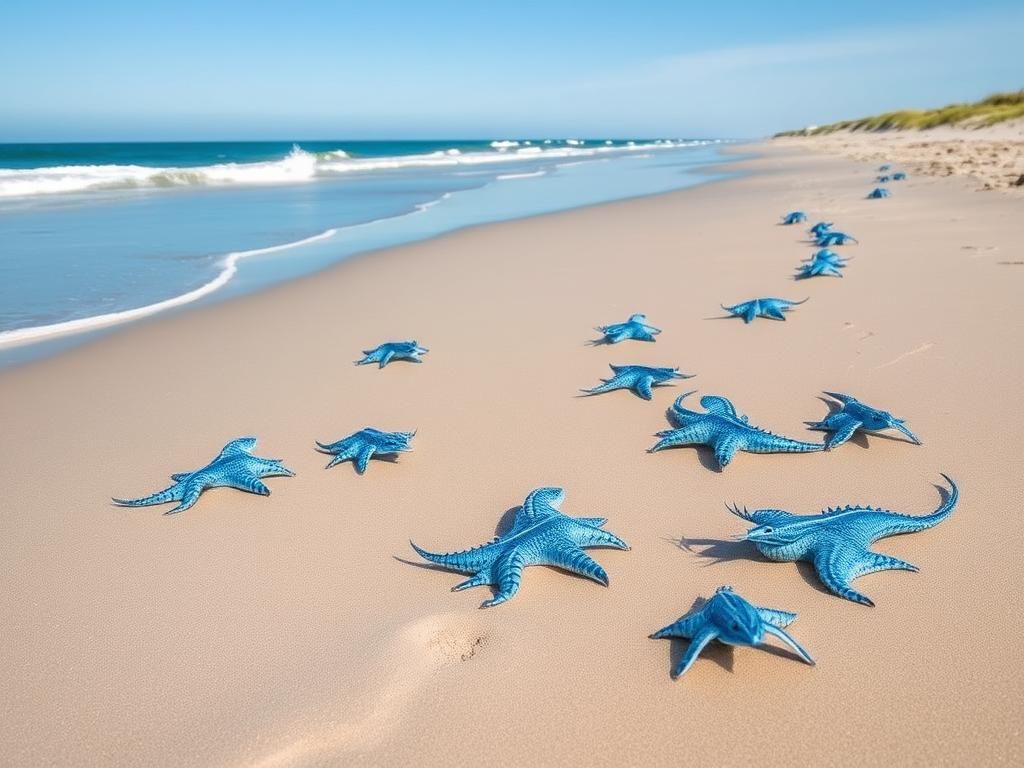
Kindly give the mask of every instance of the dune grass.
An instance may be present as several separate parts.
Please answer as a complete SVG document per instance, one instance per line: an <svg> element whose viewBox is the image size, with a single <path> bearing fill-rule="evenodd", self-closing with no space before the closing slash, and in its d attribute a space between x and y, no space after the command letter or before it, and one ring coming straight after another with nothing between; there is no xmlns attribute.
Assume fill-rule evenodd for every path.
<svg viewBox="0 0 1024 768"><path fill-rule="evenodd" d="M940 108L925 110L899 110L868 117L837 122L826 125L778 133L777 136L818 135L842 130L857 131L922 130L944 125L962 125L966 127L979 128L1010 120L1024 117L1024 89L1013 92L997 93L977 102L946 105Z"/></svg>

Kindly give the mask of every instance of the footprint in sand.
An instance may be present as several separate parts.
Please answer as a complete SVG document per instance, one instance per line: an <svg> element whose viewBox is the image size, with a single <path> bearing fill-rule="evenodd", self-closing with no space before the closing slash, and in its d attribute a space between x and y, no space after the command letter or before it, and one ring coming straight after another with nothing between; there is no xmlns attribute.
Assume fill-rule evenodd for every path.
<svg viewBox="0 0 1024 768"><path fill-rule="evenodd" d="M472 660L485 649L488 636L483 624L477 618L451 613L429 615L404 626L384 644L375 659L368 666L371 670L368 689L352 697L350 691L339 705L341 712L321 725L310 726L307 722L293 724L290 735L284 735L272 751L246 764L264 768L311 764L344 764L343 754L369 750L380 743L399 726L402 711L414 697L415 692L445 668Z"/></svg>

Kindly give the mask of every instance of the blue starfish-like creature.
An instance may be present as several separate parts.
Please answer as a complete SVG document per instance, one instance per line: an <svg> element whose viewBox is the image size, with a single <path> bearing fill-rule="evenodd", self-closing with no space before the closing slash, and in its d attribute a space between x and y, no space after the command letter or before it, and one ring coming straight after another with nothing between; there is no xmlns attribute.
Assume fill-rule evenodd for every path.
<svg viewBox="0 0 1024 768"><path fill-rule="evenodd" d="M827 509L817 515L795 515L780 509L760 509L752 512L733 506L728 508L736 515L755 524L745 535L745 540L753 542L764 557L774 561L807 561L813 563L821 582L831 592L846 599L869 606L873 605L872 600L850 587L851 582L861 576L881 570L899 570L918 571L917 567L899 559L870 551L870 545L881 538L920 531L936 526L950 515L958 500L958 488L951 478L943 474L950 487L950 492L938 509L929 515L913 516L866 506L851 506Z"/></svg>
<svg viewBox="0 0 1024 768"><path fill-rule="evenodd" d="M496 594L480 607L494 606L509 600L518 592L524 568L533 565L552 565L608 586L608 577L604 569L582 550L589 547L606 547L628 550L628 544L601 527L607 522L605 518L569 517L558 510L564 498L562 488L538 488L528 495L521 508L517 510L512 528L506 533L483 545L459 552L443 554L429 552L410 542L415 551L426 560L471 577L451 588L455 591L482 585L496 585Z"/></svg>
<svg viewBox="0 0 1024 768"><path fill-rule="evenodd" d="M419 346L415 340L400 341L383 343L371 350L363 350L364 358L354 362L358 365L377 363L381 369L394 360L405 360L416 363L422 363L421 355L430 351L426 348Z"/></svg>
<svg viewBox="0 0 1024 768"><path fill-rule="evenodd" d="M807 218L806 214L801 211L793 211L782 217L784 225L790 225L805 222Z"/></svg>
<svg viewBox="0 0 1024 768"><path fill-rule="evenodd" d="M749 424L746 416L738 413L732 403L725 397L709 395L703 396L699 402L707 411L701 414L682 407L682 400L694 392L688 392L677 398L667 415L674 428L657 433L661 439L648 452L654 452L679 446L704 445L712 448L719 467L723 469L730 463L737 451L744 451L752 453L803 453L823 450L823 444L800 441L777 435Z"/></svg>
<svg viewBox="0 0 1024 768"><path fill-rule="evenodd" d="M892 165L886 164L882 164L884 165L879 166L878 171L881 172L885 172L890 170L891 166Z"/></svg>
<svg viewBox="0 0 1024 768"><path fill-rule="evenodd" d="M896 172L892 174L892 181L901 181L906 180L907 176L906 172Z"/></svg>
<svg viewBox="0 0 1024 768"><path fill-rule="evenodd" d="M193 506L206 488L229 487L265 496L270 494L270 489L262 482L261 478L277 476L294 476L294 472L286 468L279 459L267 459L255 456L251 453L257 442L255 437L242 437L229 442L215 459L196 471L177 473L170 476L174 484L164 490L142 498L128 500L114 498L113 503L122 506L146 506L174 502L181 502L163 514L172 514L184 511Z"/></svg>
<svg viewBox="0 0 1024 768"><path fill-rule="evenodd" d="M317 445L322 452L334 454L333 458L325 467L330 468L342 462L352 460L358 474L363 474L366 470L370 460L374 455L394 456L402 452L411 451L410 441L415 436L415 432L388 432L367 427L330 444L325 444L317 441Z"/></svg>
<svg viewBox="0 0 1024 768"><path fill-rule="evenodd" d="M829 231L833 225L833 222L819 221L807 231L815 238L817 238Z"/></svg>
<svg viewBox="0 0 1024 768"><path fill-rule="evenodd" d="M846 261L833 252L826 249L822 249L816 253L812 259L798 267L795 279L804 279L816 276L832 276L843 277L840 270L845 267Z"/></svg>
<svg viewBox="0 0 1024 768"><path fill-rule="evenodd" d="M867 196L868 199L880 199L889 197L890 193L888 189L881 187L877 187L870 192Z"/></svg>
<svg viewBox="0 0 1024 768"><path fill-rule="evenodd" d="M798 617L795 613L755 606L736 593L727 585L718 589L710 600L673 623L651 635L651 639L672 638L690 639L689 646L672 673L672 678L679 678L690 668L704 648L713 641L734 646L756 646L765 644L765 635L773 635L794 650L802 660L811 665L815 664L813 659L784 629Z"/></svg>
<svg viewBox="0 0 1024 768"><path fill-rule="evenodd" d="M790 307L804 303L808 300L794 301L779 298L763 297L742 302L732 306L721 305L722 309L734 316L742 317L748 324L758 317L763 317L778 320L786 320L784 313L789 311Z"/></svg>
<svg viewBox="0 0 1024 768"><path fill-rule="evenodd" d="M602 383L590 389L580 390L589 395L599 394L619 389L630 389L640 397L646 400L652 400L652 387L663 384L675 379L687 379L693 376L680 373L678 368L664 367L653 367L638 365L609 365L614 375L609 379L602 379Z"/></svg>
<svg viewBox="0 0 1024 768"><path fill-rule="evenodd" d="M661 330L648 324L646 314L637 313L630 316L626 322L595 327L595 329L605 336L598 343L614 344L625 340L632 339L640 341L654 342L656 335L660 334Z"/></svg>
<svg viewBox="0 0 1024 768"><path fill-rule="evenodd" d="M816 247L827 247L835 245L845 245L850 242L858 243L854 237L846 233L831 230L823 233L816 238L815 243Z"/></svg>
<svg viewBox="0 0 1024 768"><path fill-rule="evenodd" d="M832 432L825 440L825 449L829 450L848 441L856 431L876 432L886 429L895 429L902 433L916 445L921 445L920 441L905 424L905 420L897 418L890 413L869 406L848 395L830 392L824 392L830 397L838 401L843 406L828 416L825 420L818 422L807 422L810 429Z"/></svg>
<svg viewBox="0 0 1024 768"><path fill-rule="evenodd" d="M886 175L881 175L876 177L876 182L881 183L886 183L890 181L890 176Z"/></svg>

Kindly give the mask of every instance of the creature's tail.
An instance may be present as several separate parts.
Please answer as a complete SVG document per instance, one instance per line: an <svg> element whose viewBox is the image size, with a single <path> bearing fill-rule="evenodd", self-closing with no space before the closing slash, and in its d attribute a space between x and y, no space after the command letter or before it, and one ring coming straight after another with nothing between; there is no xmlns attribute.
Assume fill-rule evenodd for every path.
<svg viewBox="0 0 1024 768"><path fill-rule="evenodd" d="M410 540L410 544L419 556L428 561L452 570L470 574L476 573L486 565L487 558L481 550L488 545L459 552L445 553L433 553L419 547Z"/></svg>
<svg viewBox="0 0 1024 768"><path fill-rule="evenodd" d="M957 505L959 496L959 489L955 482L945 473L941 473L943 478L949 483L950 489L943 504L931 514L917 517L908 516L901 532L915 532L933 527L946 519Z"/></svg>
<svg viewBox="0 0 1024 768"><path fill-rule="evenodd" d="M176 485L146 497L134 499L126 499L112 498L113 503L119 506L137 507L161 504L173 501L180 501L181 495L178 486Z"/></svg>

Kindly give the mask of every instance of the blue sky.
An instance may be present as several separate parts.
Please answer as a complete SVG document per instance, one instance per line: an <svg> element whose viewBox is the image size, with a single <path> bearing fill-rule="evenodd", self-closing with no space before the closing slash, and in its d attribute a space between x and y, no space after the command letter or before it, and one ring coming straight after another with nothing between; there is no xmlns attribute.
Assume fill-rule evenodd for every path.
<svg viewBox="0 0 1024 768"><path fill-rule="evenodd" d="M108 0L4 0L0 5L0 141L555 136L747 136L906 106L933 106L1024 86L1020 52L1024 5L1020 2L875 1L823 2L609 2L408 0L275 2L227 0L125 3Z"/></svg>

